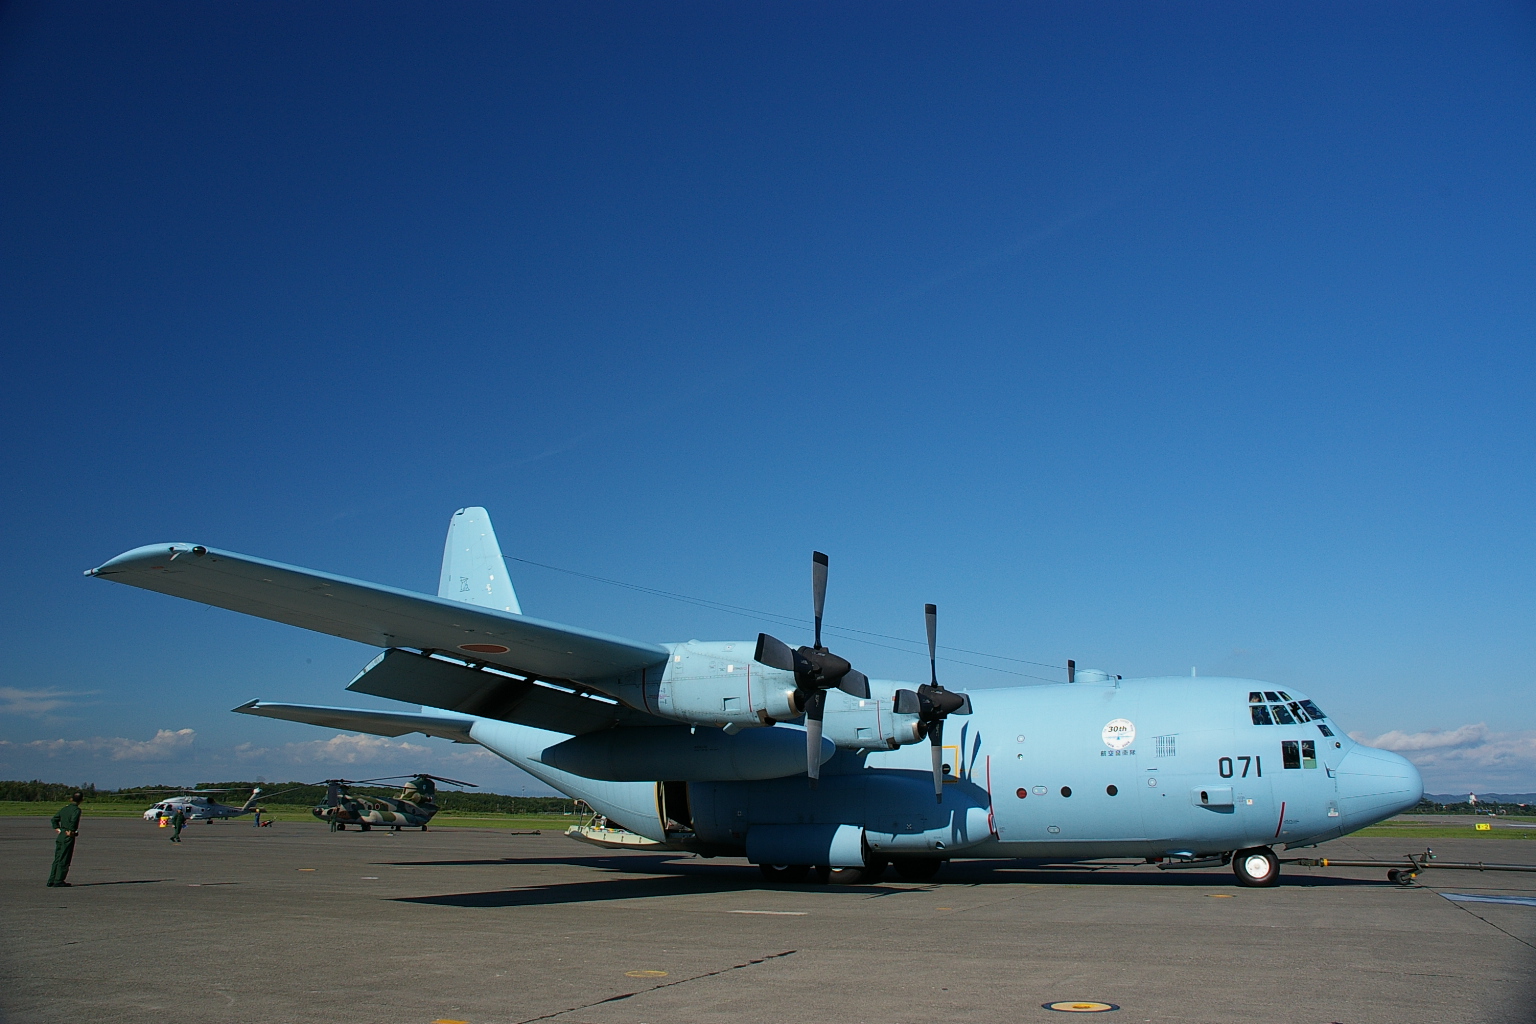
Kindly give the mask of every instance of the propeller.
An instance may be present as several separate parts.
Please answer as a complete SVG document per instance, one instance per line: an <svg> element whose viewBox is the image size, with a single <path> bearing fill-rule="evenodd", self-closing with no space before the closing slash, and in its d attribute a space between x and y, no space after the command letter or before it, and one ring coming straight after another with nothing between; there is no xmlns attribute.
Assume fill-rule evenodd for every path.
<svg viewBox="0 0 1536 1024"><path fill-rule="evenodd" d="M942 750L944 720L951 714L969 715L972 709L968 695L944 689L936 677L936 604L926 604L925 611L928 644L930 655L931 682L918 687L916 691L903 689L897 691L894 710L898 714L916 714L919 719L919 730L929 738L936 801L942 804L943 784Z"/></svg>
<svg viewBox="0 0 1536 1024"><path fill-rule="evenodd" d="M813 787L819 776L826 691L835 687L857 698L867 699L870 694L868 677L853 668L847 660L831 652L822 645L822 625L828 574L828 556L816 550L813 554L812 572L814 623L814 644L810 647L792 648L769 634L760 633L754 659L765 665L794 673L796 685L796 705L804 712L807 737L807 773Z"/></svg>

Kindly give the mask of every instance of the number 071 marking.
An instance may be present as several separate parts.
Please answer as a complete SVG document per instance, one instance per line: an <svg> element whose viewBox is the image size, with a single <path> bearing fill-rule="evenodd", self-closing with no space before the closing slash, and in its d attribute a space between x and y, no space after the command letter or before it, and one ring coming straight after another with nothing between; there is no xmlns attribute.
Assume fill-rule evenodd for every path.
<svg viewBox="0 0 1536 1024"><path fill-rule="evenodd" d="M1251 769L1257 777L1262 777L1262 768L1261 757L1256 756L1240 756L1235 759L1243 764L1240 777L1247 778ZM1221 757L1218 762L1219 775L1223 778L1233 778L1235 773L1234 767L1234 759L1230 757Z"/></svg>

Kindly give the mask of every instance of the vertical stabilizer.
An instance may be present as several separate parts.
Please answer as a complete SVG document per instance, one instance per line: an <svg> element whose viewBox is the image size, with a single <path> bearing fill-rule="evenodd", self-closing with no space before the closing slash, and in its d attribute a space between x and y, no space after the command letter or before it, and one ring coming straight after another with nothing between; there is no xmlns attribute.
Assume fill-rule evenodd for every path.
<svg viewBox="0 0 1536 1024"><path fill-rule="evenodd" d="M484 508L472 507L458 510L451 519L444 550L439 596L497 610L521 614L520 606L510 581L488 513Z"/></svg>

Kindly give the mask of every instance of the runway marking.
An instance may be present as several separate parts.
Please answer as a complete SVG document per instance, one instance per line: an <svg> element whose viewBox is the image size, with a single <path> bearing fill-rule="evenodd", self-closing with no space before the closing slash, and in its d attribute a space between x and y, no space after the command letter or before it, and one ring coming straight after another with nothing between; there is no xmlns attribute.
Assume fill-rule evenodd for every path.
<svg viewBox="0 0 1536 1024"><path fill-rule="evenodd" d="M360 876L362 880L378 880L379 876Z"/></svg>
<svg viewBox="0 0 1536 1024"><path fill-rule="evenodd" d="M314 872L318 869L312 868L301 868L297 871L304 872Z"/></svg>
<svg viewBox="0 0 1536 1024"><path fill-rule="evenodd" d="M761 910L732 910L727 913L750 915L781 916L806 916L808 912L796 912Z"/></svg>
<svg viewBox="0 0 1536 1024"><path fill-rule="evenodd" d="M1042 1008L1049 1010L1061 1012L1094 1013L1114 1011L1119 1009L1118 1005L1096 1001L1060 1001L1042 1004Z"/></svg>
<svg viewBox="0 0 1536 1024"><path fill-rule="evenodd" d="M625 977L640 978L664 977L668 976L668 972L657 970L634 970L625 972Z"/></svg>
<svg viewBox="0 0 1536 1024"><path fill-rule="evenodd" d="M1235 898L1233 894L1206 894L1208 898Z"/></svg>
<svg viewBox="0 0 1536 1024"><path fill-rule="evenodd" d="M1452 902L1472 902L1493 903L1528 906L1536 907L1536 897L1507 896L1449 893L1443 892L1439 894Z"/></svg>
<svg viewBox="0 0 1536 1024"><path fill-rule="evenodd" d="M432 1021L432 1024L468 1024L468 1022L464 1021L449 1019L440 1019Z"/></svg>

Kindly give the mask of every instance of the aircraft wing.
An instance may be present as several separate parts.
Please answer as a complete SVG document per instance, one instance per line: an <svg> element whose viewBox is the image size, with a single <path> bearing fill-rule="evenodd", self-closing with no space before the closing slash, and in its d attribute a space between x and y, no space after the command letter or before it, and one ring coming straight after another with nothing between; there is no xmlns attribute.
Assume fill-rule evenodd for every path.
<svg viewBox="0 0 1536 1024"><path fill-rule="evenodd" d="M474 743L469 736L470 720L420 714L265 702L254 700L232 710L239 713L298 722L330 728L394 737L416 732L461 743Z"/></svg>
<svg viewBox="0 0 1536 1024"><path fill-rule="evenodd" d="M538 678L598 686L601 681L660 671L670 654L666 648L485 607L407 591L197 545L170 543L141 547L121 554L87 574L380 647L438 650Z"/></svg>

